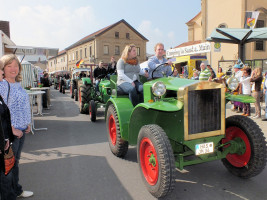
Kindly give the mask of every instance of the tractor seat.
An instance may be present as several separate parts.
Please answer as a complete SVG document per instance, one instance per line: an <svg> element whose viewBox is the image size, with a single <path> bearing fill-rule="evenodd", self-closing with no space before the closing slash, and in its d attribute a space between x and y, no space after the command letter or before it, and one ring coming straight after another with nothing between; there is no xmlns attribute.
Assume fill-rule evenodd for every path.
<svg viewBox="0 0 267 200"><path fill-rule="evenodd" d="M116 89L112 89L112 95L115 96L123 96L127 95L127 96L129 95L125 93L119 88L118 87L116 91Z"/></svg>

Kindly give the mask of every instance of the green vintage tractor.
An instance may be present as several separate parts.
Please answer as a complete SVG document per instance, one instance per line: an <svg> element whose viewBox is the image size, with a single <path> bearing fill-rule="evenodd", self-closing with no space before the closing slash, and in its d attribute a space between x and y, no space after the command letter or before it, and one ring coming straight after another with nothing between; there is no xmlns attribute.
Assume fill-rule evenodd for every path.
<svg viewBox="0 0 267 200"><path fill-rule="evenodd" d="M97 111L98 108L104 108L107 102L111 95L110 80L108 80L106 76L100 77L100 79L101 79L98 90L97 92L95 84L91 85L90 96L89 107L89 111L90 119L93 123L94 122L96 121Z"/></svg>
<svg viewBox="0 0 267 200"><path fill-rule="evenodd" d="M172 77L164 77L144 83L144 102L133 107L127 95L117 93L116 77L112 77L112 97L107 101L105 112L106 124L110 149L115 156L120 157L124 157L127 153L129 145L137 145L137 156L140 170L144 183L151 194L157 198L167 196L173 191L175 184L175 168L182 170L187 166L217 160L221 160L223 164L229 171L235 175L246 179L257 175L262 172L266 164L266 142L263 132L255 122L249 118L239 115L233 116L226 118L226 103L231 100L237 100L247 103L252 101L241 96L235 96L225 93L225 87L221 84L213 82L183 79Z"/></svg>
<svg viewBox="0 0 267 200"><path fill-rule="evenodd" d="M72 77L70 89L71 98L75 98L75 101L79 101L79 109L81 114L88 114L89 112L91 122L96 122L97 110L99 108L105 107L105 105L107 101L110 97L111 95L110 82L107 78L107 76L103 76L99 77L101 80L100 82L98 91L96 90L96 86L93 80L93 78L92 74L93 68L97 65L91 64L83 64L83 66L88 68L80 68L73 70L72 75Z"/></svg>

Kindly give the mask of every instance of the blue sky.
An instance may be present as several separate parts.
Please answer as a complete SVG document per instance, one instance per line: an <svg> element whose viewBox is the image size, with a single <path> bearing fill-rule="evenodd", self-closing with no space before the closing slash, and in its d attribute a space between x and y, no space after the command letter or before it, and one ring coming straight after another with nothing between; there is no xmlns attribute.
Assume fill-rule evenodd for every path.
<svg viewBox="0 0 267 200"><path fill-rule="evenodd" d="M0 20L9 21L10 25L11 39L18 45L58 48L62 50L85 36L114 23L122 19L126 20L132 26L149 40L147 44L147 53L154 53L153 47L157 42L161 42L165 44L165 50L187 41L187 27L185 23L194 17L201 9L201 0L137 0L133 1L125 0L0 0Z"/></svg>

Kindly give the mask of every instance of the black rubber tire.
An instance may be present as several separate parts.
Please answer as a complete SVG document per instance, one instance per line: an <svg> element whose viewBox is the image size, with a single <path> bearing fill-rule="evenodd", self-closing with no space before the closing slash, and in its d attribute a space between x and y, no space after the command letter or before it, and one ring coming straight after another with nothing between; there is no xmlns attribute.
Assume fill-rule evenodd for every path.
<svg viewBox="0 0 267 200"><path fill-rule="evenodd" d="M79 98L79 109L81 114L88 114L89 110L89 108L84 108L85 103L89 103L91 99L91 95L90 94L91 90L91 86L89 85L81 85L79 89L80 97L82 98Z"/></svg>
<svg viewBox="0 0 267 200"><path fill-rule="evenodd" d="M256 123L251 119L247 117L236 115L234 116L228 117L226 120L226 129L230 127L235 127L240 128L247 137L250 144L251 155L249 161L246 166L242 167L238 167L234 166L229 162L227 158L222 159L222 161L224 165L228 170L228 171L237 176L245 179L253 177L257 175L262 172L265 167L266 163L267 150L266 149L266 141L264 135L262 131Z"/></svg>
<svg viewBox="0 0 267 200"><path fill-rule="evenodd" d="M106 121L107 133L109 142L109 146L112 153L116 156L122 158L127 154L128 150L128 142L124 140L121 138L119 121L118 118L117 112L113 104L112 104L108 106ZM110 117L113 117L114 123L115 126L113 130L117 132L114 133L116 134L114 144L112 143L111 134L109 126L111 125L110 122Z"/></svg>
<svg viewBox="0 0 267 200"><path fill-rule="evenodd" d="M93 123L94 122L96 121L96 117L97 109L96 104L94 100L91 100L89 106L89 113L90 119Z"/></svg>
<svg viewBox="0 0 267 200"><path fill-rule="evenodd" d="M74 92L73 85L71 85L70 88L71 98L74 98Z"/></svg>
<svg viewBox="0 0 267 200"><path fill-rule="evenodd" d="M74 100L77 101L78 101L78 90L76 89L74 89Z"/></svg>
<svg viewBox="0 0 267 200"><path fill-rule="evenodd" d="M170 194L173 190L175 186L175 162L172 148L169 140L164 130L160 126L153 124L149 124L151 125L146 125L141 128L139 132L138 138L137 149L137 155L139 166L140 171L142 175L142 178L148 190L151 194L157 198L165 197ZM142 167L142 162L145 166L144 159L148 159L150 156L145 156L140 154L141 145L143 140L148 140L152 143L157 155L156 155L158 167L158 176L157 180L154 184L150 184L147 180L144 174Z"/></svg>

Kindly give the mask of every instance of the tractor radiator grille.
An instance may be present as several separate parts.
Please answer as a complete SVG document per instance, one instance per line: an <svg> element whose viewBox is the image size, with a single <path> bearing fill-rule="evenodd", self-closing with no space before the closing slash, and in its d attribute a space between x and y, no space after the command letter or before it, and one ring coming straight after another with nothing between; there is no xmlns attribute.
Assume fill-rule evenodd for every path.
<svg viewBox="0 0 267 200"><path fill-rule="evenodd" d="M219 89L207 89L205 90L197 90L189 91L188 94L188 135L193 134L212 131L219 130L221 129L221 90Z"/></svg>

